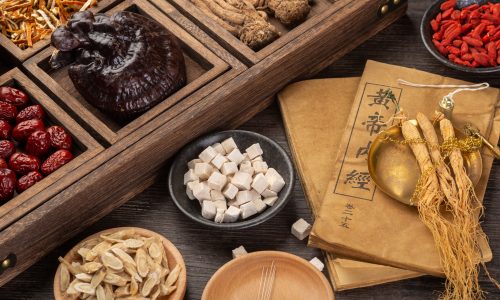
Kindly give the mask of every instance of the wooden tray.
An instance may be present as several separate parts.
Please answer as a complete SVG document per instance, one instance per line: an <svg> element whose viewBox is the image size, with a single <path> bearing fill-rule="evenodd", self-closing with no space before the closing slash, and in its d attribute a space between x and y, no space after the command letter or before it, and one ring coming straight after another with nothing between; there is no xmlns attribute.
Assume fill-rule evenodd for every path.
<svg viewBox="0 0 500 300"><path fill-rule="evenodd" d="M25 49L24 50L18 47L10 40L4 35L0 33L0 48L2 48L15 60L19 62L23 62L30 57L47 47L50 43L49 39L42 40L34 44L33 47ZM114 5L122 1L123 0L100 0L97 7L96 5L88 10L95 12L99 12L108 9Z"/></svg>
<svg viewBox="0 0 500 300"><path fill-rule="evenodd" d="M59 192L74 182L74 181L63 180L64 175L75 170L82 164L92 158L103 149L100 145L44 93L30 80L20 70L16 68L0 76L0 86L11 86L21 89L29 95L32 103L41 105L44 109L47 116L45 124L60 125L64 127L70 132L73 137L75 148L73 152L76 157L70 162L22 193L17 195L11 200L0 206L0 230L15 221L46 201Z"/></svg>
<svg viewBox="0 0 500 300"><path fill-rule="evenodd" d="M149 0L163 13L163 18L147 1L137 1L135 5L157 19L172 21L228 65L228 69L174 104L168 105L122 136L107 140L107 148L77 169L65 175L61 180L74 182L40 206L0 231L0 264L6 256L18 261L0 275L0 285L4 284L54 248L148 187L173 154L191 140L206 132L237 126L250 118L266 107L272 100L273 95L291 81L309 76L321 70L403 15L407 6L405 0L337 0L321 20L313 17L315 24L306 29L307 22L295 29L297 34L288 35L287 41L259 61L247 68L244 64L228 52L235 50L216 36L221 43L215 42L211 37L214 33L200 28L192 16L186 16L164 0ZM28 61L25 66L34 78L41 74L33 74L33 65ZM81 123L85 118L76 109L73 113ZM51 96L53 86L44 86ZM91 123L86 125L97 130L101 129ZM123 7L129 7L134 5L127 2ZM58 98L59 101L70 101L65 98ZM46 85L43 78L38 84ZM242 58L247 64L250 60ZM106 137L101 131L99 136Z"/></svg>
<svg viewBox="0 0 500 300"><path fill-rule="evenodd" d="M71 110L75 118L81 123L85 123L87 128L92 132L101 136L107 144L112 144L138 128L165 110L174 105L200 88L207 85L230 68L228 64L214 54L187 32L166 16L156 9L146 1L130 1L124 2L108 11L110 14L121 10L132 11L147 16L164 25L180 40L186 63L187 85L139 117L127 124L119 124L114 121L87 102L76 90L68 75L67 67L54 71L47 65L54 48L49 47L23 64L32 75L46 86L50 93L55 95L59 102L67 111Z"/></svg>

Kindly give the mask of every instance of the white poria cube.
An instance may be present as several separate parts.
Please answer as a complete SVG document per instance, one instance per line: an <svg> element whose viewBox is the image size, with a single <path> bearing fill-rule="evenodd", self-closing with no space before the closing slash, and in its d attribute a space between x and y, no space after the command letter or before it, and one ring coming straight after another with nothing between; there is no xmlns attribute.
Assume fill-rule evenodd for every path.
<svg viewBox="0 0 500 300"><path fill-rule="evenodd" d="M195 173L193 169L189 169L184 175L184 185L187 185L187 183L198 180L199 179L197 175Z"/></svg>
<svg viewBox="0 0 500 300"><path fill-rule="evenodd" d="M253 159L257 157L262 155L263 153L263 149L262 151L261 147L259 143L257 143L250 146L250 147L246 149L246 153L247 153L250 159Z"/></svg>
<svg viewBox="0 0 500 300"><path fill-rule="evenodd" d="M222 146L226 152L226 153L230 153L232 151L237 148L237 146L233 138L229 138L225 140L221 143L222 145Z"/></svg>
<svg viewBox="0 0 500 300"><path fill-rule="evenodd" d="M221 209L217 208L216 213L216 217L215 215L214 222L217 223L223 223L224 215L224 214L226 210L227 209Z"/></svg>
<svg viewBox="0 0 500 300"><path fill-rule="evenodd" d="M321 261L321 260L316 257L315 257L309 261L309 262L321 272L322 272L324 268L324 264Z"/></svg>
<svg viewBox="0 0 500 300"><path fill-rule="evenodd" d="M222 166L220 170L221 170L222 174L227 175L231 175L236 173L237 171L238 173L238 165L234 162L225 162Z"/></svg>
<svg viewBox="0 0 500 300"><path fill-rule="evenodd" d="M240 171L243 172L250 174L252 177L254 174L254 168L252 167L252 163L249 161L243 161L240 165Z"/></svg>
<svg viewBox="0 0 500 300"><path fill-rule="evenodd" d="M214 159L213 159L211 163L218 169L220 170L222 167L224 163L228 162L227 158L221 154L219 152Z"/></svg>
<svg viewBox="0 0 500 300"><path fill-rule="evenodd" d="M227 207L234 206L239 208L239 204L238 206L237 201L238 200L235 199L227 201Z"/></svg>
<svg viewBox="0 0 500 300"><path fill-rule="evenodd" d="M227 208L227 204L226 200L216 200L218 201L213 201L213 202L217 209L223 209L225 211Z"/></svg>
<svg viewBox="0 0 500 300"><path fill-rule="evenodd" d="M312 226L307 222L303 219L301 218L292 225L291 232L296 238L300 240L304 240L310 233Z"/></svg>
<svg viewBox="0 0 500 300"><path fill-rule="evenodd" d="M250 192L251 199L252 201L258 199L262 199L261 195L256 191L253 188Z"/></svg>
<svg viewBox="0 0 500 300"><path fill-rule="evenodd" d="M253 160L252 158L252 163L255 162L260 161L264 161L262 156L259 156L255 157Z"/></svg>
<svg viewBox="0 0 500 300"><path fill-rule="evenodd" d="M211 189L219 191L222 191L227 182L227 177L224 175L216 171L212 173L208 180L208 185Z"/></svg>
<svg viewBox="0 0 500 300"><path fill-rule="evenodd" d="M207 148L200 153L199 158L204 162L208 163L212 161L212 160L218 153L213 147L209 146Z"/></svg>
<svg viewBox="0 0 500 300"><path fill-rule="evenodd" d="M197 158L198 159L194 159L188 162L188 167L189 169L193 169L195 168L195 164L197 163L201 163L203 162L202 160Z"/></svg>
<svg viewBox="0 0 500 300"><path fill-rule="evenodd" d="M232 223L237 221L241 213L241 210L238 208L234 206L230 206L224 213L223 222L226 223Z"/></svg>
<svg viewBox="0 0 500 300"><path fill-rule="evenodd" d="M261 173L258 173L253 179L251 186L255 191L259 193L259 195L261 194L268 188L269 184L265 176Z"/></svg>
<svg viewBox="0 0 500 300"><path fill-rule="evenodd" d="M244 159L243 157L242 163L245 162L251 162L251 160L247 153L243 153Z"/></svg>
<svg viewBox="0 0 500 300"><path fill-rule="evenodd" d="M263 202L267 205L269 206L273 206L277 200L279 198L275 196L276 197L272 197L264 198Z"/></svg>
<svg viewBox="0 0 500 300"><path fill-rule="evenodd" d="M246 219L258 213L258 211L256 205L251 201L249 202L244 204L240 206L241 214L242 218L245 219Z"/></svg>
<svg viewBox="0 0 500 300"><path fill-rule="evenodd" d="M216 143L211 146L211 147L215 149L216 151L217 152L221 154L222 155L226 155L226 152L224 148L221 143Z"/></svg>
<svg viewBox="0 0 500 300"><path fill-rule="evenodd" d="M196 198L193 193L194 186L198 184L199 184L199 180L195 180L197 181L192 181L187 183L186 188L186 193L189 199L192 200L196 199Z"/></svg>
<svg viewBox="0 0 500 300"><path fill-rule="evenodd" d="M215 190L211 190L210 192L211 196L211 200L215 202L216 201L224 201L226 200L224 196L221 191Z"/></svg>
<svg viewBox="0 0 500 300"><path fill-rule="evenodd" d="M227 157L230 161L235 162L238 166L244 159L244 157L242 153L241 153L239 149L235 148L227 155Z"/></svg>
<svg viewBox="0 0 500 300"><path fill-rule="evenodd" d="M200 182L194 185L193 186L193 193L194 197L200 201L200 202L206 200L211 200L210 192L210 188L209 188L207 183L205 182Z"/></svg>
<svg viewBox="0 0 500 300"><path fill-rule="evenodd" d="M252 200L252 203L256 206L258 213L262 213L267 207L267 206L263 201L263 200L259 198L260 199L256 199Z"/></svg>
<svg viewBox="0 0 500 300"><path fill-rule="evenodd" d="M244 172L238 171L240 172L235 173L232 179L231 178L231 183L236 186L239 190L249 190L251 186L252 180L252 176L249 174Z"/></svg>
<svg viewBox="0 0 500 300"><path fill-rule="evenodd" d="M262 161L253 161L252 166L254 169L255 173L263 173L265 174L268 170L268 166L266 162Z"/></svg>
<svg viewBox="0 0 500 300"><path fill-rule="evenodd" d="M203 218L207 219L212 220L215 218L217 211L217 209L213 201L206 200L202 202L202 214Z"/></svg>
<svg viewBox="0 0 500 300"><path fill-rule="evenodd" d="M251 191L239 191L236 196L236 203L239 207L240 206L253 200L254 196Z"/></svg>
<svg viewBox="0 0 500 300"><path fill-rule="evenodd" d="M197 177L201 180L206 180L209 178L213 171L213 167L208 163L203 162L201 163L196 163L195 165L194 172Z"/></svg>
<svg viewBox="0 0 500 300"><path fill-rule="evenodd" d="M269 184L269 189L274 192L279 193L285 185L285 182L281 175L273 168L269 168L265 176Z"/></svg>
<svg viewBox="0 0 500 300"><path fill-rule="evenodd" d="M224 189L223 192L223 194L226 198L231 200L235 198L238 192L238 188L231 183L228 183Z"/></svg>
<svg viewBox="0 0 500 300"><path fill-rule="evenodd" d="M236 258L249 254L243 246L239 246L239 247L232 250L232 253L233 259Z"/></svg>
<svg viewBox="0 0 500 300"><path fill-rule="evenodd" d="M277 193L268 189L267 189L261 194L262 196L262 197L266 198L277 197Z"/></svg>

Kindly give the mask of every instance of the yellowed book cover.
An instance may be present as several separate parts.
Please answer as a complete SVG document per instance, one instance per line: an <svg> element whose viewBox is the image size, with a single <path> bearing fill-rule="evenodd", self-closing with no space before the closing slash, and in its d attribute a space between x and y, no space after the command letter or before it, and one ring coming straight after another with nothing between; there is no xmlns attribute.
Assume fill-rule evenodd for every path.
<svg viewBox="0 0 500 300"><path fill-rule="evenodd" d="M298 82L290 85L278 94L278 98L292 153L306 197L314 213L317 214L322 200L331 177L331 171L334 167L340 140L344 132L360 78L336 78L334 79L320 79ZM415 277L422 274L401 269L340 258L332 254L325 252L325 263L328 269L334 289L338 291L368 286Z"/></svg>

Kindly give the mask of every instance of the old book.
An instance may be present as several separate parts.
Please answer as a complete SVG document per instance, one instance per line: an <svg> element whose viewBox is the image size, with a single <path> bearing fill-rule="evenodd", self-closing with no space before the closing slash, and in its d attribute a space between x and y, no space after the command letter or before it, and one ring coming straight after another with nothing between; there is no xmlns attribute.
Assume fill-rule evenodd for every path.
<svg viewBox="0 0 500 300"><path fill-rule="evenodd" d="M309 80L295 83L288 86L278 94L278 98L291 150L306 197L314 214L317 214L331 176L341 138L347 124L347 119L352 106L360 78L336 78ZM334 290L345 290L379 284L419 276L420 273L401 269L340 258L330 253L325 252L325 264L328 269Z"/></svg>
<svg viewBox="0 0 500 300"><path fill-rule="evenodd" d="M391 126L391 118L399 105L412 118L418 111L432 117L439 100L455 89L418 88L399 85L398 78L428 84L468 84L457 80L416 70L369 61L359 84L344 134L341 140L338 154L332 170L330 182L312 231L309 242L311 246L315 246L336 254L368 262L392 266L438 276L443 276L439 255L430 232L420 220L417 209L395 201L379 190L371 180L367 168L367 154L371 142L379 132ZM454 125L461 129L465 123L471 123L487 136L492 144L497 144L499 135L499 116L495 117L499 96L499 89L490 88L485 90L473 92L463 92L455 95L456 104L453 116ZM482 151L483 163L482 176L476 188L477 195L482 201L494 158L485 147ZM483 239L481 246L484 261L491 260L492 254L487 242Z"/></svg>

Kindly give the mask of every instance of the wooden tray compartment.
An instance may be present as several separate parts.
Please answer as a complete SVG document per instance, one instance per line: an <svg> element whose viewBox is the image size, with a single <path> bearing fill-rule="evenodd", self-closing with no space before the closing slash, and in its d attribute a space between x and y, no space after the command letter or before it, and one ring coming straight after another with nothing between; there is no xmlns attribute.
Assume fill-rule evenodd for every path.
<svg viewBox="0 0 500 300"><path fill-rule="evenodd" d="M174 105L229 69L229 65L209 50L187 32L146 1L125 1L106 13L111 14L121 10L132 11L147 16L163 25L179 38L186 62L187 80L187 85L151 109L135 119L125 124L118 123L87 102L76 90L67 73L67 67L52 71L47 63L54 49L50 47L27 61L24 65L34 77L40 80L60 101L62 106L74 112L74 117L89 126L89 130L100 135L108 144L112 144L149 121L163 111Z"/></svg>
<svg viewBox="0 0 500 300"><path fill-rule="evenodd" d="M402 16L407 7L405 2L380 17L378 11L388 0L361 0L355 1L337 0L346 4L281 48L250 68L234 67L213 81L218 84L215 90L210 84L181 101L117 142L65 178L75 177L79 180L27 215L0 231L0 260L12 253L17 257L17 264L0 275L0 286L27 268L47 253L140 192L150 184L152 176L159 174L168 159L185 144L204 133L240 124L252 117L269 104L269 98L293 80L307 77L323 69ZM212 41L208 36L190 21L186 21L177 11L167 11L169 16L184 27L212 51L227 62L234 60L231 55Z"/></svg>
<svg viewBox="0 0 500 300"><path fill-rule="evenodd" d="M300 24L290 27L285 26L272 16L269 16L269 20L278 30L282 34L279 38L260 50L255 51L247 46L200 10L189 0L149 0L159 7L167 11L164 7L164 2L169 1L178 9L185 14L194 22L209 33L215 39L227 48L238 58L250 65L256 64L308 30L312 28L321 21L343 7L357 0L317 0L311 1L311 10L306 20ZM399 6L403 4L404 0L385 0L386 4L392 6ZM375 16L378 13L374 12Z"/></svg>
<svg viewBox="0 0 500 300"><path fill-rule="evenodd" d="M83 163L91 159L103 149L99 144L58 106L39 88L25 75L20 70L16 68L0 76L0 86L10 86L18 88L27 93L30 97L31 103L41 105L44 109L47 116L45 120L46 126L55 125L60 125L64 127L71 133L74 142L73 151L75 158L70 162L45 178L21 194L16 194L14 198L0 206L0 229L13 222L46 201L73 182L61 182L60 179L66 174L73 171Z"/></svg>
<svg viewBox="0 0 500 300"><path fill-rule="evenodd" d="M0 33L0 47L7 51L11 57L12 60L19 62L23 62L46 47L50 45L50 40L47 36L47 38L36 43L31 47L23 50L17 46L9 39L4 35ZM123 0L99 0L98 5L91 8L88 10L95 12L100 12L108 9L114 5L122 1Z"/></svg>

